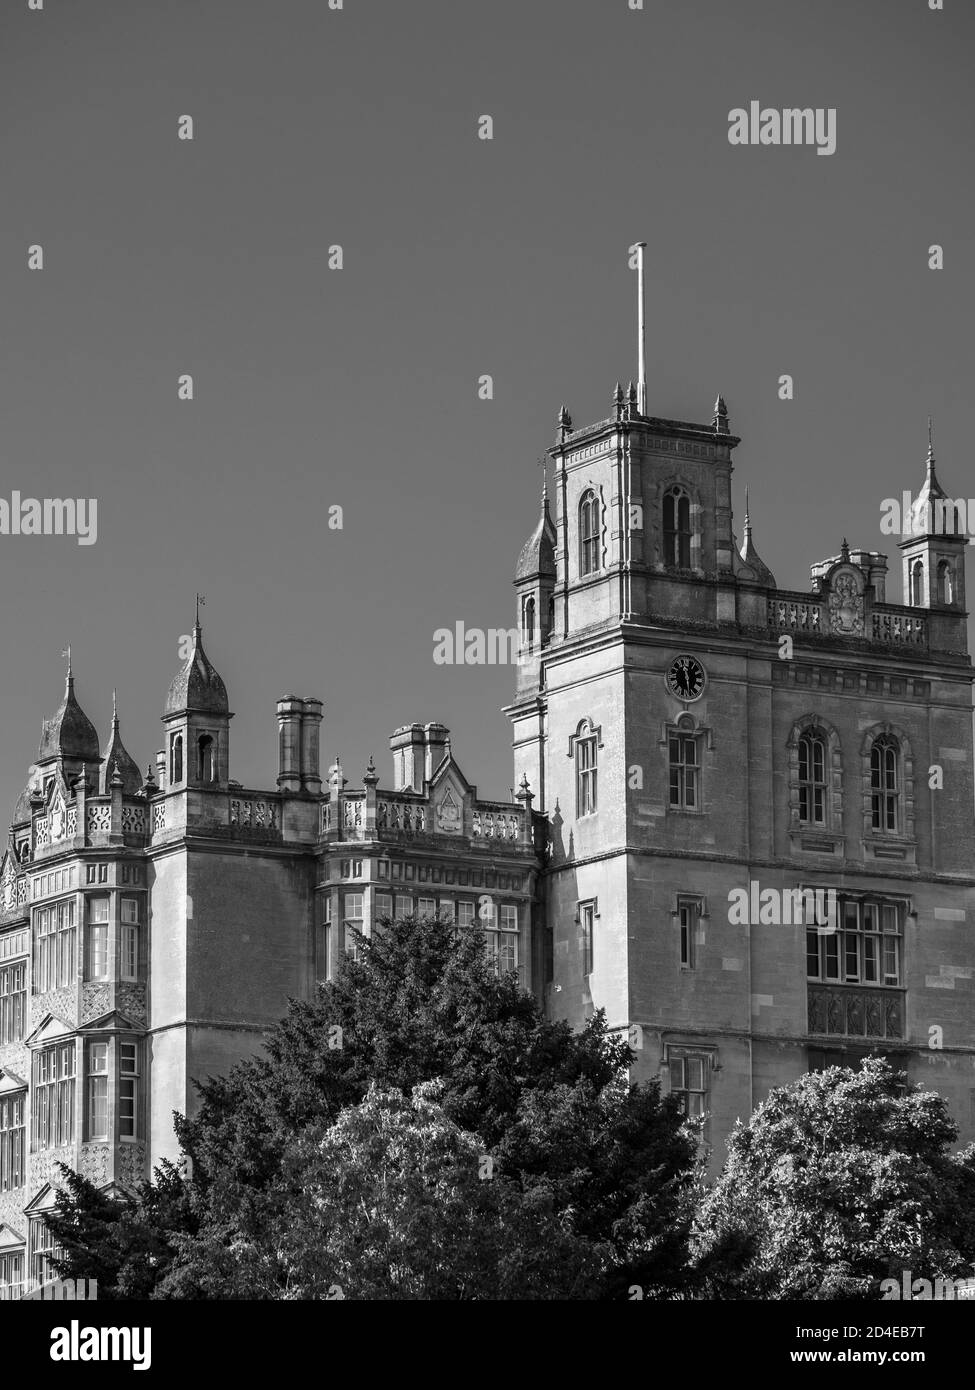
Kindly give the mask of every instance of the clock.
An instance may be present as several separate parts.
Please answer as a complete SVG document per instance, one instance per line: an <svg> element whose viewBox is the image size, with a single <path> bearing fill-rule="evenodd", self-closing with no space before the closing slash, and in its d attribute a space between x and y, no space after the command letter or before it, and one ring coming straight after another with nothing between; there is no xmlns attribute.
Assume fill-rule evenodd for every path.
<svg viewBox="0 0 975 1390"><path fill-rule="evenodd" d="M666 680L669 691L679 699L686 702L695 701L703 695L707 681L706 673L701 663L694 656L682 655L675 658L667 669Z"/></svg>

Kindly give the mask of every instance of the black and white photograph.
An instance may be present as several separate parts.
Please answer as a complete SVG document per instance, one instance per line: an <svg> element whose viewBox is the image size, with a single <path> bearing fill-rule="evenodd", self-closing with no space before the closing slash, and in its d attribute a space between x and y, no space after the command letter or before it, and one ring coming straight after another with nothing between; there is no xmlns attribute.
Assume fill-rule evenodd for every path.
<svg viewBox="0 0 975 1390"><path fill-rule="evenodd" d="M975 297L975 9L969 0L0 0L0 662L0 806L0 1324L27 1373L186 1376L191 1341L239 1384L322 1339L384 1330L387 1345L427 1333L416 1303L619 1303L613 1333L653 1341L709 1373L747 1366L789 1378L802 1363L951 1369L975 1298L975 743L967 565L975 531L970 425ZM541 1346L573 1368L574 1329L564 1323Z"/></svg>

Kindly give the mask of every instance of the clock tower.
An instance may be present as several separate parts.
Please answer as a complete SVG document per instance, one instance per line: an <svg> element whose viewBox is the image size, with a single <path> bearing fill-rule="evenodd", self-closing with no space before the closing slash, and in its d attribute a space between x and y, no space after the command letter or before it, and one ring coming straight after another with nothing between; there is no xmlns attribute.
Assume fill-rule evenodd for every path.
<svg viewBox="0 0 975 1390"><path fill-rule="evenodd" d="M563 405L553 448L555 516L549 528L547 506L516 572L520 626L529 597L550 617L524 640L512 705L514 783L527 776L548 829L532 974L549 1014L579 1027L599 1008L634 1050L633 1079L657 1076L701 1122L717 1168L735 1119L748 1116L771 1089L810 1070L884 1052L914 1080L936 1085L950 1103L964 1143L975 1137L970 1093L975 1039L971 1010L953 980L971 974L963 926L975 910L971 685L963 595L965 545L952 537L906 541L904 604L887 601L885 555L843 543L838 553L811 565L808 590L781 590L754 545L747 496L740 545L732 532L731 473L737 444L720 395L708 423L694 423L649 413L644 382L614 390L608 417L577 430ZM828 932L791 909L819 893L831 893L838 908ZM930 1025L953 1037L932 1082ZM928 569L942 586L935 598L926 586Z"/></svg>

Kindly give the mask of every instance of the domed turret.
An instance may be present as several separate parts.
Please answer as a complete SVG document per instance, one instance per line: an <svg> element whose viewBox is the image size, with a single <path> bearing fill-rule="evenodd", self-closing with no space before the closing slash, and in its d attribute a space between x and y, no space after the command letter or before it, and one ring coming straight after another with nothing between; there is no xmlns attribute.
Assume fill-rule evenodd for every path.
<svg viewBox="0 0 975 1390"><path fill-rule="evenodd" d="M229 703L225 684L207 657L202 645L202 630L198 617L193 629L193 649L184 666L171 683L165 704L164 717L190 712L226 716L229 712Z"/></svg>
<svg viewBox="0 0 975 1390"><path fill-rule="evenodd" d="M70 763L81 762L99 763L100 756L97 732L75 698L73 676L69 658L64 698L53 718L43 722L41 739L38 754L38 763L59 759Z"/></svg>
<svg viewBox="0 0 975 1390"><path fill-rule="evenodd" d="M516 567L515 582L534 579L538 576L556 578L555 556L556 531L550 515L547 495L543 494L541 515L535 530L522 549Z"/></svg>

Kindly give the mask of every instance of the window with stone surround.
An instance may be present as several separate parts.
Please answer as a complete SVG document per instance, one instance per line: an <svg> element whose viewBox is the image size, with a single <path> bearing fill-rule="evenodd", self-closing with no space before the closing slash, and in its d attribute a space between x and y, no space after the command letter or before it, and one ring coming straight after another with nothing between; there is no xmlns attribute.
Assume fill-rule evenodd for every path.
<svg viewBox="0 0 975 1390"><path fill-rule="evenodd" d="M31 1099L33 1122L33 1145L36 1152L72 1144L75 1134L75 1045L73 1041L46 1046L34 1054L34 1083Z"/></svg>
<svg viewBox="0 0 975 1390"><path fill-rule="evenodd" d="M817 713L810 712L794 722L787 741L788 767L789 825L793 849L835 854L841 852L843 829L843 766L841 746L838 731Z"/></svg>
<svg viewBox="0 0 975 1390"><path fill-rule="evenodd" d="M681 486L674 486L664 495L663 504L664 565L689 569L691 565L691 502L687 493Z"/></svg>
<svg viewBox="0 0 975 1390"><path fill-rule="evenodd" d="M953 601L953 591L952 568L950 562L943 560L938 563L937 574L937 588L938 602L945 605L951 605Z"/></svg>
<svg viewBox="0 0 975 1390"><path fill-rule="evenodd" d="M24 1185L26 1180L25 1161L26 1128L25 1123L26 1089L0 1097L0 1192L7 1192Z"/></svg>
<svg viewBox="0 0 975 1390"><path fill-rule="evenodd" d="M23 1293L24 1273L24 1252L22 1247L19 1251L7 1250L0 1252L0 1301L15 1301L21 1299Z"/></svg>
<svg viewBox="0 0 975 1390"><path fill-rule="evenodd" d="M120 976L123 981L132 982L139 980L140 964L140 946L142 926L141 918L143 901L141 897L121 897L120 904L119 951L120 963Z"/></svg>
<svg viewBox="0 0 975 1390"><path fill-rule="evenodd" d="M799 777L799 820L802 825L824 826L826 822L827 788L826 770L827 760L827 742L825 736L820 730L814 728L802 733L798 745Z"/></svg>
<svg viewBox="0 0 975 1390"><path fill-rule="evenodd" d="M119 1136L122 1141L135 1141L140 1137L141 1123L141 1096L140 1092L141 1078L141 1045L138 1041L119 1039L118 1046L118 1119Z"/></svg>
<svg viewBox="0 0 975 1390"><path fill-rule="evenodd" d="M170 736L170 785L177 785L183 781L183 738L182 734L177 733Z"/></svg>
<svg viewBox="0 0 975 1390"><path fill-rule="evenodd" d="M75 983L76 931L76 904L73 898L34 910L35 963L33 977L33 990L35 994L69 986Z"/></svg>
<svg viewBox="0 0 975 1390"><path fill-rule="evenodd" d="M871 812L872 828L883 833L897 833L901 826L902 818L900 802L899 745L891 735L886 734L876 738L872 746L870 758L871 778Z"/></svg>
<svg viewBox="0 0 975 1390"><path fill-rule="evenodd" d="M364 925L363 902L364 895L360 893L344 893L343 919L344 923L345 946L348 953L356 960L360 959L361 937Z"/></svg>
<svg viewBox="0 0 975 1390"><path fill-rule="evenodd" d="M679 960L681 970L691 970L695 967L696 947L696 937L704 911L704 903L700 896L678 895L676 914L679 939Z"/></svg>
<svg viewBox="0 0 975 1390"><path fill-rule="evenodd" d="M106 1142L109 1137L109 1045L107 1041L87 1041L85 1049L85 1140Z"/></svg>
<svg viewBox="0 0 975 1390"><path fill-rule="evenodd" d="M599 560L599 543L600 515L599 500L594 490L590 488L583 493L579 506L579 568L580 576L584 577L596 572L601 568Z"/></svg>
<svg viewBox="0 0 975 1390"><path fill-rule="evenodd" d="M318 980L329 980L331 976L331 894L326 891L321 897L321 919L319 923L316 941L316 976Z"/></svg>
<svg viewBox="0 0 975 1390"><path fill-rule="evenodd" d="M876 898L837 898L837 929L831 932L818 928L807 930L807 978L812 981L897 987L901 984L904 904Z"/></svg>
<svg viewBox="0 0 975 1390"><path fill-rule="evenodd" d="M681 729L672 730L668 740L669 802L671 808L685 810L698 810L700 806L700 773L699 742L696 735Z"/></svg>
<svg viewBox="0 0 975 1390"><path fill-rule="evenodd" d="M670 1092L679 1098L684 1114L689 1118L704 1119L709 1111L709 1079L712 1066L712 1058L709 1052L688 1047L668 1045L667 1052L670 1080Z"/></svg>
<svg viewBox="0 0 975 1390"><path fill-rule="evenodd" d="M27 967L25 961L0 967L0 1045L21 1042L24 1036L26 1016L27 986L26 981Z"/></svg>
<svg viewBox="0 0 975 1390"><path fill-rule="evenodd" d="M583 975L588 978L594 971L595 922L598 916L598 904L596 899L580 901L578 920L581 928Z"/></svg>
<svg viewBox="0 0 975 1390"><path fill-rule="evenodd" d="M511 904L502 904L499 908L496 916L492 915L485 923L485 934L488 956L492 963L497 974L501 975L518 969L519 960L518 937L518 907Z"/></svg>
<svg viewBox="0 0 975 1390"><path fill-rule="evenodd" d="M589 717L580 721L568 742L568 755L574 760L576 793L576 814L579 818L596 813L598 806L598 752L602 742L600 726L596 726Z"/></svg>
<svg viewBox="0 0 975 1390"><path fill-rule="evenodd" d="M42 1215L31 1216L29 1222L31 1245L31 1275L36 1287L46 1285L57 1278L51 1261L63 1254L61 1247L57 1245Z"/></svg>
<svg viewBox="0 0 975 1390"><path fill-rule="evenodd" d="M110 900L107 895L87 898L87 953L86 974L88 981L106 981L109 976L109 920Z"/></svg>

